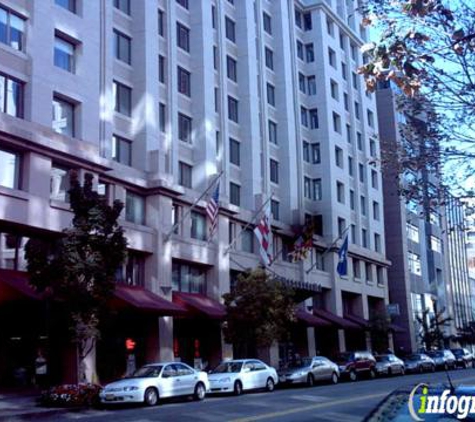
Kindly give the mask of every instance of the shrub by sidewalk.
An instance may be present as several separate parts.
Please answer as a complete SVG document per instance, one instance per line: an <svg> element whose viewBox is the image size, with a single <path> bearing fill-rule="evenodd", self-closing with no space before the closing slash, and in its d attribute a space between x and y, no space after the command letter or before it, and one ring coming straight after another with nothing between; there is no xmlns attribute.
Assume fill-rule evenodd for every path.
<svg viewBox="0 0 475 422"><path fill-rule="evenodd" d="M53 407L64 407L68 408L81 407L91 407L100 405L99 394L102 388L101 386L94 384L66 384L52 387L42 392L37 402L42 406Z"/></svg>

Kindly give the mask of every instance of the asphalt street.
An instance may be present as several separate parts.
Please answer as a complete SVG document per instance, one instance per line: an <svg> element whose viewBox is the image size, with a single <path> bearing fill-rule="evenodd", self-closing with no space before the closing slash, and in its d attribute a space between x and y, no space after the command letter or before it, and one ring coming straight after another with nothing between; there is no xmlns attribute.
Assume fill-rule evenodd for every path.
<svg viewBox="0 0 475 422"><path fill-rule="evenodd" d="M337 385L318 385L312 388L300 387L278 389L272 393L260 392L245 394L239 397L227 396L209 396L202 402L196 402L187 399L168 401L152 408L137 406L123 406L110 408L103 410L92 410L63 414L56 417L44 418L40 420L95 422L105 421L124 422L186 422L221 422L225 421L236 422L270 421L285 422L311 422L320 421L359 422L390 392L400 387L414 386L420 382L431 383L447 383L447 378L444 372L400 376L354 382L342 382ZM449 371L453 384L475 385L475 369Z"/></svg>

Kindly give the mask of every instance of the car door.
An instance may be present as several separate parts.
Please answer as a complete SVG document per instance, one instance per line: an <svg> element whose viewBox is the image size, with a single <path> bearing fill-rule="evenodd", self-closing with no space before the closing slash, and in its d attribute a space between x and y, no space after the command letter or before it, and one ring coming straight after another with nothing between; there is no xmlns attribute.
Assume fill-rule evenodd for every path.
<svg viewBox="0 0 475 422"><path fill-rule="evenodd" d="M242 368L241 373L242 382L244 390L245 389L251 389L256 388L255 385L255 374L253 371L254 364L250 361L245 361Z"/></svg>
<svg viewBox="0 0 475 422"><path fill-rule="evenodd" d="M178 373L178 378L177 382L179 383L180 395L186 395L194 393L195 386L198 380L198 375L195 370L188 366L182 363L176 363L175 367Z"/></svg>
<svg viewBox="0 0 475 422"><path fill-rule="evenodd" d="M253 388L265 388L267 379L270 375L266 365L262 362L257 360L254 360L253 362L252 360L253 366L252 372L254 376L255 387Z"/></svg>
<svg viewBox="0 0 475 422"><path fill-rule="evenodd" d="M168 364L163 368L162 373L160 377L159 384L159 393L161 397L170 397L178 395L179 387L177 380L177 373L175 368L173 364Z"/></svg>
<svg viewBox="0 0 475 422"><path fill-rule="evenodd" d="M329 367L324 360L315 358L317 359L313 359L312 364L312 373L314 377L315 380L321 380L325 379L329 377Z"/></svg>

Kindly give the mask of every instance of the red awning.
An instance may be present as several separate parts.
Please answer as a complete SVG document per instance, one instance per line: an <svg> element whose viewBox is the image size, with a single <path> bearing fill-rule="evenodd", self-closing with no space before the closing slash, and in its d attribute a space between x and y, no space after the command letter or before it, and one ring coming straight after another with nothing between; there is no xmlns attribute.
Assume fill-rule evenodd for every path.
<svg viewBox="0 0 475 422"><path fill-rule="evenodd" d="M25 299L42 300L42 295L35 290L29 283L29 278L26 272L12 270L0 269L0 302Z"/></svg>
<svg viewBox="0 0 475 422"><path fill-rule="evenodd" d="M310 313L305 311L302 309L297 309L295 313L296 316L299 321L307 325L307 326L316 327L331 327L332 325L331 323Z"/></svg>
<svg viewBox="0 0 475 422"><path fill-rule="evenodd" d="M368 329L370 324L369 325L369 321L359 316L354 315L350 314L345 314L344 318L359 326L360 328L364 329Z"/></svg>
<svg viewBox="0 0 475 422"><path fill-rule="evenodd" d="M406 331L405 329L393 323L390 323L389 326L389 330L393 331L395 333L405 333Z"/></svg>
<svg viewBox="0 0 475 422"><path fill-rule="evenodd" d="M360 328L358 325L344 318L338 316L326 310L320 309L314 309L313 311L314 315L328 321L338 328L347 329L359 330Z"/></svg>
<svg viewBox="0 0 475 422"><path fill-rule="evenodd" d="M184 308L163 298L152 292L142 287L136 286L132 286L121 284L117 284L115 288L113 303L121 305L130 306L144 311L153 312L162 315L180 315L186 312Z"/></svg>
<svg viewBox="0 0 475 422"><path fill-rule="evenodd" d="M209 318L218 319L224 319L226 315L226 307L222 304L204 295L196 293L173 292L173 302L186 308L192 313L203 315Z"/></svg>

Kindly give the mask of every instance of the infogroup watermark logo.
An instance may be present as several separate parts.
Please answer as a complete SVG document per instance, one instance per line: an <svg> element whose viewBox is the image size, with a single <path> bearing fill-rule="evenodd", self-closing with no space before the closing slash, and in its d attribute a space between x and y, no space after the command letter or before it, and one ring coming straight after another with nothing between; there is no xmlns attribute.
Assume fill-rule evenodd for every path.
<svg viewBox="0 0 475 422"><path fill-rule="evenodd" d="M467 395L456 395L449 389L445 389L441 392L430 394L428 384L420 383L413 388L410 394L408 402L409 411L414 421L421 422L425 420L424 415L447 415L454 416L460 420L466 419L469 414L475 414L475 396Z"/></svg>

